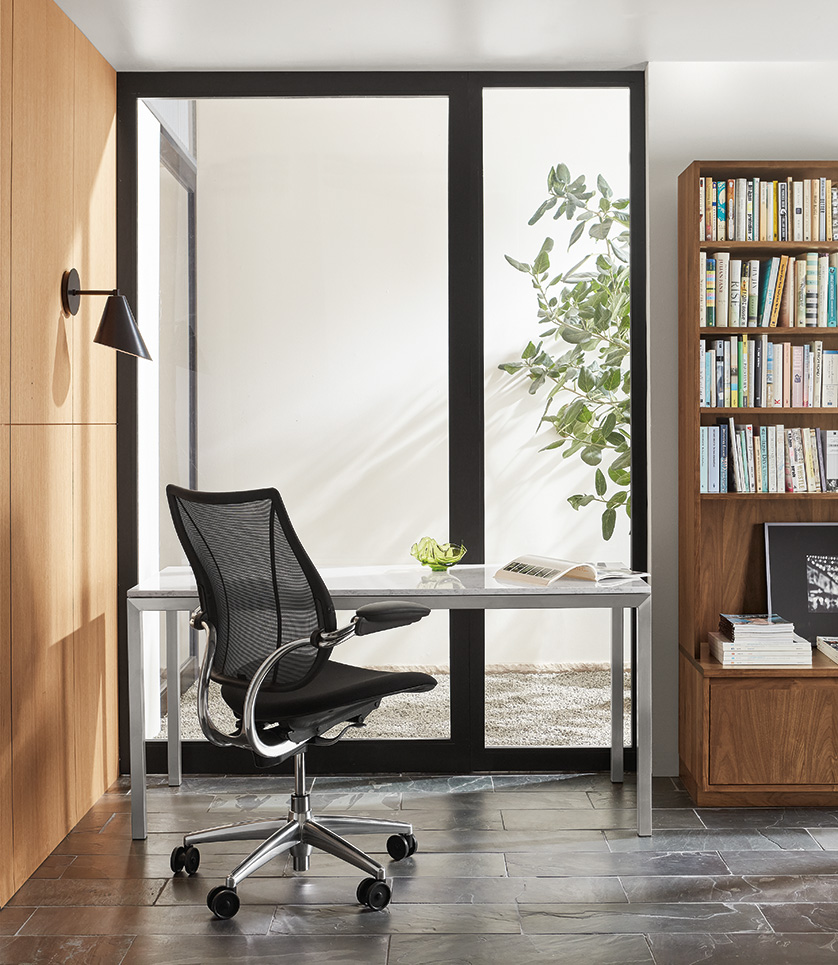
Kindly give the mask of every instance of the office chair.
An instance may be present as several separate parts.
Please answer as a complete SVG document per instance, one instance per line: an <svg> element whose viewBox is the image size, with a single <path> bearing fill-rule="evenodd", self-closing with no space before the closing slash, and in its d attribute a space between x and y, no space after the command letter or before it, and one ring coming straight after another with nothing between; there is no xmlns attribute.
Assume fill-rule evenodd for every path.
<svg viewBox="0 0 838 965"><path fill-rule="evenodd" d="M388 833L387 851L395 861L415 853L416 841L410 823L345 816L313 817L306 784L305 751L310 744L333 744L352 727L360 727L384 697L399 693L431 691L436 679L420 672L380 672L331 661L332 648L353 637L415 623L430 612L426 607L408 602L379 602L360 607L348 627L337 628L333 604L326 587L295 534L279 494L274 488L232 493L197 492L168 485L167 495L174 525L196 578L200 607L192 614L191 626L207 631L208 641L198 681L198 717L206 739L219 746L249 748L263 766L294 757L294 787L287 819L228 825L189 833L171 855L171 871L195 874L200 862L198 843L257 839L263 842L227 876L225 884L210 890L206 902L216 918L229 919L239 910L238 885L274 857L291 852L294 871L307 871L313 846L335 856L372 875L359 883L356 896L360 903L377 910L386 907L392 894L382 866L339 834ZM209 718L208 690L211 679L220 685L222 697L236 715L237 728L233 734L222 733ZM325 736L338 725L344 725L336 736Z"/></svg>

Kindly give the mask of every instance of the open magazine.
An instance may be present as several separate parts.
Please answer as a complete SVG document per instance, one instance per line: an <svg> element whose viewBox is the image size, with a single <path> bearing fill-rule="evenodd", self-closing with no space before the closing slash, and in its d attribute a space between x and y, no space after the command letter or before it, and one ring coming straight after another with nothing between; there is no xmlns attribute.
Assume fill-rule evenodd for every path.
<svg viewBox="0 0 838 965"><path fill-rule="evenodd" d="M579 579L613 586L647 576L647 573L632 571L614 564L584 563L537 556L526 555L517 557L495 572L495 579L504 582L511 582L547 586L563 578Z"/></svg>

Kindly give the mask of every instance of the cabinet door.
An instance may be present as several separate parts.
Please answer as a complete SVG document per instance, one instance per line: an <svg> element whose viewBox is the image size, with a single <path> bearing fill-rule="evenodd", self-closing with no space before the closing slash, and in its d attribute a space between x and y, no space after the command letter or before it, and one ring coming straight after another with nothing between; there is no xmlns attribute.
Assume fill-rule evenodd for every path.
<svg viewBox="0 0 838 965"><path fill-rule="evenodd" d="M747 785L821 785L838 783L838 685L834 678L773 678L713 680L710 687L710 784Z"/></svg>
<svg viewBox="0 0 838 965"><path fill-rule="evenodd" d="M11 619L12 723L15 886L20 887L79 818L75 796L73 668L74 611L73 598L73 547L72 426L11 426Z"/></svg>

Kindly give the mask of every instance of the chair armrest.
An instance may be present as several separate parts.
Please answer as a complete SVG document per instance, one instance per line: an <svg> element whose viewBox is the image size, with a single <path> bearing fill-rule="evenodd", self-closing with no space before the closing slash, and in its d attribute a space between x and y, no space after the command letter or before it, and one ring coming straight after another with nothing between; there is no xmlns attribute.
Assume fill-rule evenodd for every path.
<svg viewBox="0 0 838 965"><path fill-rule="evenodd" d="M427 616L431 612L428 607L412 602L394 600L370 603L358 608L353 622L356 635L360 636L412 624Z"/></svg>

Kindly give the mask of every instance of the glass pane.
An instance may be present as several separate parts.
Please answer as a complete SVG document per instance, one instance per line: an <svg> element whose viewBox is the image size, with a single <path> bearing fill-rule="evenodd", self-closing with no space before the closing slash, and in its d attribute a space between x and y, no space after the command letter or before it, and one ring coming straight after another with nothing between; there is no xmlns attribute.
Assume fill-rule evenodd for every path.
<svg viewBox="0 0 838 965"><path fill-rule="evenodd" d="M424 535L448 539L447 378L447 101L443 98L299 98L197 100L194 115L197 164L197 486L201 489L225 491L274 485L282 495L298 535L317 568L378 563L411 564L410 545ZM448 675L448 620L431 617L401 635L394 631L345 644L335 659L372 667L417 667ZM374 736L391 715L390 701L359 736ZM442 684L434 694L411 696L411 704L440 700ZM447 697L441 719L448 736ZM410 736L430 736L414 726Z"/></svg>
<svg viewBox="0 0 838 965"><path fill-rule="evenodd" d="M548 176L552 168L567 185L566 165L572 182L582 175L594 195L586 205L596 212L602 195L596 177L601 174L613 194L604 214L615 215L610 203L629 194L629 92L623 89L495 89L484 92L485 439L486 559L502 564L522 553L582 561L630 561L629 521L624 508L617 511L613 536L604 540L601 519L604 503L595 500L575 511L567 500L575 494L596 496L595 470L576 453L562 459L563 448L541 451L562 438L550 424L540 422L555 382L547 371L577 344L549 334L556 324L539 324L538 312L561 307L564 283L549 284L558 272L566 273L586 254L593 255L577 272L598 272L596 254L610 254L607 244L588 235L600 216L579 222L584 207L575 208L571 220L553 218L566 198L558 197L533 225L527 223L549 198ZM610 616L606 611L494 611L486 613L486 745L516 745L603 746L610 745ZM546 413L552 416L584 390L585 384L558 391ZM531 373L546 376L533 395L526 358L543 367ZM512 375L497 367L505 363L525 363ZM625 228L615 220L607 237L612 240ZM606 408L591 405L596 425ZM576 225L583 234L568 250ZM537 260L547 237L554 245ZM607 452L601 464L606 468L616 455ZM606 500L621 488L610 482ZM552 360L536 355L539 344ZM630 674L626 674L626 697L630 698ZM511 265L504 256L511 256L523 270ZM554 180L558 195L566 190ZM603 333L616 337L614 327Z"/></svg>

